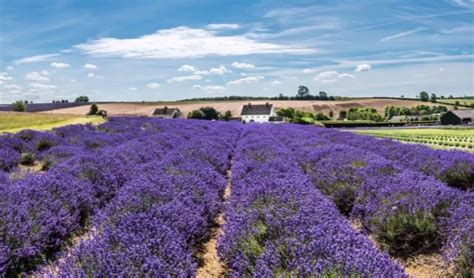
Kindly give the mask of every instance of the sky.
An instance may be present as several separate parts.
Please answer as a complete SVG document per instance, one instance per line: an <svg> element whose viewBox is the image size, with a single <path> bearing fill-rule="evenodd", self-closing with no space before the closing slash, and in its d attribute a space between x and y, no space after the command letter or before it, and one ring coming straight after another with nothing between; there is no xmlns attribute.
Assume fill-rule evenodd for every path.
<svg viewBox="0 0 474 278"><path fill-rule="evenodd" d="M299 0L287 1L265 0L257 1L237 0L184 0L136 1L114 0L50 1L0 0L0 103L9 103L21 99L37 102L48 102L59 99L74 100L76 96L87 95L92 101L150 101L235 95L258 96L295 95L299 85L306 85L314 95L323 90L330 95L347 96L398 96L414 97L423 90L440 95L474 96L474 0L370 1L317 1Z"/></svg>

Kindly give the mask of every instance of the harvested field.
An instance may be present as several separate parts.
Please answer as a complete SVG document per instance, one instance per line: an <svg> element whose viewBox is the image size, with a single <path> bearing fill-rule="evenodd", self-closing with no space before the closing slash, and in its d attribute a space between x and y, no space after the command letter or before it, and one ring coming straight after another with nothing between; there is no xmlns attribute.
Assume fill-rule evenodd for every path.
<svg viewBox="0 0 474 278"><path fill-rule="evenodd" d="M254 104L264 104L267 102L274 104L277 109L286 108L291 107L300 110L312 112L319 112L328 113L332 110L335 116L342 110L348 109L352 107L373 107L377 109L379 113L383 114L385 106L393 105L396 106L415 106L423 104L426 105L432 105L434 104L412 100L388 99L374 99L368 98L366 99L338 100L339 101L304 101L290 100L286 101L276 100L268 100L250 101ZM222 112L230 110L232 115L239 116L243 105L249 103L249 101L217 101L215 102L171 102L149 103L117 103L99 104L100 109L106 110L109 115L122 115L145 116L150 116L156 108L165 106L172 107L178 107L185 116L191 111L204 106L211 106ZM89 106L81 106L69 108L53 110L49 113L54 113L84 115L89 111Z"/></svg>

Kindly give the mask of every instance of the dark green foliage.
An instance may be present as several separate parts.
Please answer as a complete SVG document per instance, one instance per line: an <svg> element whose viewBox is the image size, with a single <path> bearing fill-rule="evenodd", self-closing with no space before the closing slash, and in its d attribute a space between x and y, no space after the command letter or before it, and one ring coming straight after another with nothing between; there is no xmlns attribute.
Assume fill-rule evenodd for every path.
<svg viewBox="0 0 474 278"><path fill-rule="evenodd" d="M392 106L386 106L385 109L385 115L386 119L389 119L394 116L413 116L428 115L442 113L447 112L448 110L446 106L438 105L440 106L417 105L419 106L414 107Z"/></svg>
<svg viewBox="0 0 474 278"><path fill-rule="evenodd" d="M378 220L378 223L374 223L377 228L375 232L378 240L384 249L388 251L391 254L397 256L403 256L414 255L429 251L438 248L441 241L438 231L436 216L419 211L420 212L409 214L404 212L400 212L386 219L382 219Z"/></svg>
<svg viewBox="0 0 474 278"><path fill-rule="evenodd" d="M422 91L419 96L419 99L422 101L428 101L429 99L429 94L427 92L423 91Z"/></svg>
<svg viewBox="0 0 474 278"><path fill-rule="evenodd" d="M96 104L92 104L90 107L90 111L89 111L88 115L97 115L97 114L99 110L98 106Z"/></svg>
<svg viewBox="0 0 474 278"><path fill-rule="evenodd" d="M299 86L298 90L297 95L296 97L301 99L305 99L309 97L307 96L310 96L310 92L308 88L309 87L303 86Z"/></svg>
<svg viewBox="0 0 474 278"><path fill-rule="evenodd" d="M211 120L215 120L219 119L220 115L220 114L217 110L212 107L201 107L200 109L191 111L188 115L188 118L191 119L196 119Z"/></svg>
<svg viewBox="0 0 474 278"><path fill-rule="evenodd" d="M76 98L75 102L83 102L85 103L89 102L89 98L86 96L80 96Z"/></svg>
<svg viewBox="0 0 474 278"><path fill-rule="evenodd" d="M468 278L470 277L474 277L474 244L469 244L467 240L462 246L462 250L460 255L458 261L457 265L458 277Z"/></svg>
<svg viewBox="0 0 474 278"><path fill-rule="evenodd" d="M29 166L34 165L35 159L35 155L29 152L28 152L26 153L22 153L20 163L22 165Z"/></svg>
<svg viewBox="0 0 474 278"><path fill-rule="evenodd" d="M292 123L305 124L314 124L316 120L317 121L329 120L330 118L324 114L320 112L314 114L310 112L300 111L301 110L296 110L293 108L288 108L286 109L281 109L277 111L277 115L280 116L285 117L288 121Z"/></svg>
<svg viewBox="0 0 474 278"><path fill-rule="evenodd" d="M348 120L368 120L377 122L382 121L383 121L383 117L379 114L375 108L365 107L353 107L348 110L347 117Z"/></svg>
<svg viewBox="0 0 474 278"><path fill-rule="evenodd" d="M474 190L474 172L472 172L470 164L465 164L459 164L445 172L440 178L444 182L450 186L458 188L464 190Z"/></svg>
<svg viewBox="0 0 474 278"><path fill-rule="evenodd" d="M26 112L27 110L27 102L23 101L16 101L13 105L14 106L13 109L15 112Z"/></svg>
<svg viewBox="0 0 474 278"><path fill-rule="evenodd" d="M226 121L229 121L232 116L231 110L230 112L229 110L225 112L224 115L221 116L222 119Z"/></svg>
<svg viewBox="0 0 474 278"><path fill-rule="evenodd" d="M39 140L36 145L36 149L41 152L41 151L45 151L49 149L55 145L54 143L46 139L41 139L43 140Z"/></svg>

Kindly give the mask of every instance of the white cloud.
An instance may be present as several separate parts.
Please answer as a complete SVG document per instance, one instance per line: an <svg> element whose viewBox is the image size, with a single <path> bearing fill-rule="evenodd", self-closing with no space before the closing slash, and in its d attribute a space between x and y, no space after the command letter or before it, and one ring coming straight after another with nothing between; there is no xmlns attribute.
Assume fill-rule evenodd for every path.
<svg viewBox="0 0 474 278"><path fill-rule="evenodd" d="M318 70L314 69L308 68L307 69L303 69L302 73L307 74L311 74L316 72Z"/></svg>
<svg viewBox="0 0 474 278"><path fill-rule="evenodd" d="M210 25L206 25L206 29L213 30L233 30L238 29L241 27L237 24L208 24Z"/></svg>
<svg viewBox="0 0 474 278"><path fill-rule="evenodd" d="M274 81L270 84L274 85L278 85L282 84L282 82L277 80Z"/></svg>
<svg viewBox="0 0 474 278"><path fill-rule="evenodd" d="M21 87L15 84L6 84L8 85L4 85L3 87L8 90L11 91L17 91L21 89Z"/></svg>
<svg viewBox="0 0 474 278"><path fill-rule="evenodd" d="M7 66L7 68L5 68L9 71L13 71L15 69L11 66Z"/></svg>
<svg viewBox="0 0 474 278"><path fill-rule="evenodd" d="M1 82L0 84L2 84L7 81L11 81L13 79L12 77L7 74L9 73L4 72L0 72L0 82Z"/></svg>
<svg viewBox="0 0 474 278"><path fill-rule="evenodd" d="M202 79L202 76L200 75L190 75L188 76L184 76L174 77L170 79L167 81L168 83L179 82L187 81L192 80L198 80Z"/></svg>
<svg viewBox="0 0 474 278"><path fill-rule="evenodd" d="M314 80L329 80L334 78L337 77L338 73L337 71L332 70L330 71L325 71L320 73L314 77Z"/></svg>
<svg viewBox="0 0 474 278"><path fill-rule="evenodd" d="M89 73L87 76L91 78L95 76L94 73Z"/></svg>
<svg viewBox="0 0 474 278"><path fill-rule="evenodd" d="M363 72L370 71L371 69L371 65L367 64L360 64L359 66L358 64L355 70L357 72Z"/></svg>
<svg viewBox="0 0 474 278"><path fill-rule="evenodd" d="M354 79L355 77L353 75L345 73L341 74L340 74L336 77L341 78L347 78Z"/></svg>
<svg viewBox="0 0 474 278"><path fill-rule="evenodd" d="M14 64L19 64L30 63L46 61L53 57L56 57L60 55L61 54L55 53L52 54L38 55L26 57L19 59L14 61Z"/></svg>
<svg viewBox="0 0 474 278"><path fill-rule="evenodd" d="M158 83L153 83L155 82L146 84L147 87L151 89L158 89L162 86Z"/></svg>
<svg viewBox="0 0 474 278"><path fill-rule="evenodd" d="M337 81L338 79L342 79L347 78L352 79L356 78L353 75L345 73L340 74L336 71L332 70L331 71L327 71L319 73L315 78L314 76L314 80L318 81L322 83L333 83Z"/></svg>
<svg viewBox="0 0 474 278"><path fill-rule="evenodd" d="M91 70L93 70L97 69L97 66L92 64L85 64L83 67L83 68Z"/></svg>
<svg viewBox="0 0 474 278"><path fill-rule="evenodd" d="M248 77L231 81L230 81L226 84L231 85L236 85L249 84L258 82L260 80L264 79L264 76L252 76Z"/></svg>
<svg viewBox="0 0 474 278"><path fill-rule="evenodd" d="M138 89L135 87L129 87L128 89L132 91L136 91Z"/></svg>
<svg viewBox="0 0 474 278"><path fill-rule="evenodd" d="M56 62L54 62L50 64L51 67L59 69L68 68L70 67L70 65L66 63Z"/></svg>
<svg viewBox="0 0 474 278"><path fill-rule="evenodd" d="M34 71L29 73L25 76L25 80L29 81L44 82L48 82L51 80L42 72L38 72Z"/></svg>
<svg viewBox="0 0 474 278"><path fill-rule="evenodd" d="M48 84L36 83L31 83L28 85L32 88L42 90L48 90L57 88L57 86Z"/></svg>
<svg viewBox="0 0 474 278"><path fill-rule="evenodd" d="M232 67L238 69L254 69L255 67L255 65L246 63L233 62L235 63L232 63Z"/></svg>
<svg viewBox="0 0 474 278"><path fill-rule="evenodd" d="M158 59L191 58L210 56L232 56L256 54L305 54L314 53L313 49L303 47L271 43L265 43L242 35L226 36L218 36L212 31L201 29L194 29L186 27L179 27L175 28L160 30L155 33L132 39L103 38L77 45L74 47L89 55L102 56L119 56L125 58Z"/></svg>
<svg viewBox="0 0 474 278"><path fill-rule="evenodd" d="M388 36L381 39L380 42L384 42L399 38L404 37L408 35L416 33L427 29L423 27L419 27L408 31L407 31L395 34L395 35Z"/></svg>
<svg viewBox="0 0 474 278"><path fill-rule="evenodd" d="M221 86L214 85L209 86L193 85L193 89L197 89L205 91L220 91L225 90L225 87Z"/></svg>
<svg viewBox="0 0 474 278"><path fill-rule="evenodd" d="M178 70L180 72L194 72L198 70L198 68L192 65L185 65L181 66Z"/></svg>
<svg viewBox="0 0 474 278"><path fill-rule="evenodd" d="M211 74L222 75L226 73L227 73L231 72L223 66L221 64L221 66L217 68L213 68L209 69L209 73Z"/></svg>

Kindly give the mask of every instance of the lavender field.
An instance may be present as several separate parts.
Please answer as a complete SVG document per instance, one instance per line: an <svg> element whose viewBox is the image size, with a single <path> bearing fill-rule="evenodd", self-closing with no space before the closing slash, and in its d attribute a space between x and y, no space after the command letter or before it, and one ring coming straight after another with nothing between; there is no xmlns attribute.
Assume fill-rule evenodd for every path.
<svg viewBox="0 0 474 278"><path fill-rule="evenodd" d="M407 277L412 274L405 263L407 259L428 254L438 254L447 273L452 276L469 277L474 276L474 154L458 151L435 150L425 146L408 144L311 126L293 125L266 125L190 120L163 120L148 118L113 118L100 126L84 125L64 126L48 133L28 130L0 136L0 276L14 277L23 274L48 277L191 277L199 276L256 277ZM205 253L213 251L208 243L216 239L216 261L210 262Z"/></svg>

